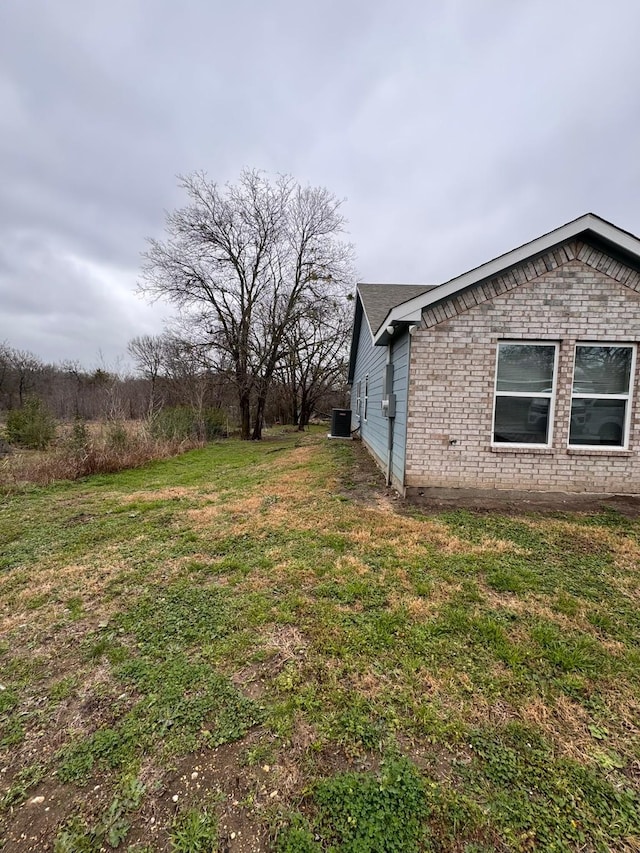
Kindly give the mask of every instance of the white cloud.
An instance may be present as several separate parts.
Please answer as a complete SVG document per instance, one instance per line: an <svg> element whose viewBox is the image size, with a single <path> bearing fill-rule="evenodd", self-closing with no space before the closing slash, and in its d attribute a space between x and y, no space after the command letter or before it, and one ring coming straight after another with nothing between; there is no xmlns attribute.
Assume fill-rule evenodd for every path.
<svg viewBox="0 0 640 853"><path fill-rule="evenodd" d="M482 0L439 0L430 4L411 0L358 0L310 5L289 0L212 4L204 0L115 0L108 4L69 0L3 0L0 43L0 338L50 359L75 358L93 362L99 349L112 360L132 335L158 330L165 309L149 307L132 292L145 237L162 235L163 211L181 203L174 175L198 168L220 181L233 180L245 165L287 172L344 196L361 274L371 280L435 282L457 274L591 209L631 231L640 232L637 87L640 59L636 46L640 6L635 0L565 0Z"/></svg>

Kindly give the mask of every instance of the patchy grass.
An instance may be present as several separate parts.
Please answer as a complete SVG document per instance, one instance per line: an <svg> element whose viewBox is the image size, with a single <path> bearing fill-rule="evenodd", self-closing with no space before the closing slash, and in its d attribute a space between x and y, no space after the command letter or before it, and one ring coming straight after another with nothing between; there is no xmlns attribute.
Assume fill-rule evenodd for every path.
<svg viewBox="0 0 640 853"><path fill-rule="evenodd" d="M399 850L635 850L640 848L640 522L608 510L594 515L506 516L458 511L429 516L388 501L376 473L358 444L326 442L320 435L281 434L257 445L228 441L138 469L8 494L0 505L0 751L0 831L9 849L128 850Z"/></svg>

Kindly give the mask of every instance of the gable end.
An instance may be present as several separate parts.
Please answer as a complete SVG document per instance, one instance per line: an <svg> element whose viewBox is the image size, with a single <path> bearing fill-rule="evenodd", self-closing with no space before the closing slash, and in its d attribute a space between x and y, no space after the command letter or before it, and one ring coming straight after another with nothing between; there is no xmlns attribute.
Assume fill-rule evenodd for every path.
<svg viewBox="0 0 640 853"><path fill-rule="evenodd" d="M640 294L640 272L632 268L602 249L592 243L576 240L556 247L537 257L529 259L497 276L477 283L426 308L422 314L422 328L431 328L468 310L531 281L572 261L578 260Z"/></svg>

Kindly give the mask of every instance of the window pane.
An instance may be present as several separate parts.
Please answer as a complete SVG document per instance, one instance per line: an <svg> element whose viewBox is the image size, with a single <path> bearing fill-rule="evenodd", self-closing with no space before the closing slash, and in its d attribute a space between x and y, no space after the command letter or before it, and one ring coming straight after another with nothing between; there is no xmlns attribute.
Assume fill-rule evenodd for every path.
<svg viewBox="0 0 640 853"><path fill-rule="evenodd" d="M628 394L632 357L632 347L577 346L576 351L576 359L573 386L574 393L604 394Z"/></svg>
<svg viewBox="0 0 640 853"><path fill-rule="evenodd" d="M627 402L623 400L606 399L593 399L573 398L572 403L569 444L574 445L598 445L624 447L625 414Z"/></svg>
<svg viewBox="0 0 640 853"><path fill-rule="evenodd" d="M497 391L530 392L552 392L555 346L543 346L512 344L500 344L498 354Z"/></svg>
<svg viewBox="0 0 640 853"><path fill-rule="evenodd" d="M550 403L550 398L520 397L508 397L496 397L494 436L494 442L546 444L548 440L548 427Z"/></svg>

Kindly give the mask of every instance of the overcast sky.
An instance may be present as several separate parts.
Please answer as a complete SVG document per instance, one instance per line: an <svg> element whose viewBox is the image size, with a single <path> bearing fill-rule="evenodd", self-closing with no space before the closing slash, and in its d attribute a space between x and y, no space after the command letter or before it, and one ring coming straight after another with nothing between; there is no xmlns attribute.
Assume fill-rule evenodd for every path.
<svg viewBox="0 0 640 853"><path fill-rule="evenodd" d="M590 210L637 234L640 230L640 1L627 0L291 0L0 0L0 339L50 360L77 359L87 366L113 365L133 335L160 332L167 308L149 306L134 293L146 236L162 237L164 212L183 202L174 176L202 168L217 182L234 181L244 166L291 174L301 182L323 185L344 199L361 280L421 283L439 283Z"/></svg>

